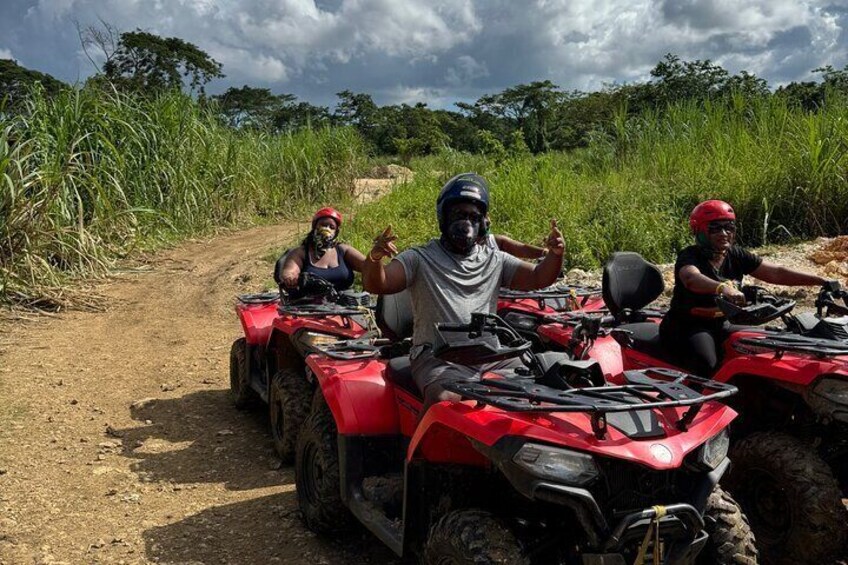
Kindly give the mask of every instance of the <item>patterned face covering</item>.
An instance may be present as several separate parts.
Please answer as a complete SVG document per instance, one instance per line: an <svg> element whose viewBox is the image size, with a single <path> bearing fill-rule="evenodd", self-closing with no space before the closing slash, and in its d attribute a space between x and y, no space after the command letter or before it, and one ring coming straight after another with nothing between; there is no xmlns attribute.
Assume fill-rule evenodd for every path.
<svg viewBox="0 0 848 565"><path fill-rule="evenodd" d="M332 228L328 226L319 226L314 229L313 234L313 238L315 246L315 254L320 259L326 252L329 249L336 245L336 231Z"/></svg>

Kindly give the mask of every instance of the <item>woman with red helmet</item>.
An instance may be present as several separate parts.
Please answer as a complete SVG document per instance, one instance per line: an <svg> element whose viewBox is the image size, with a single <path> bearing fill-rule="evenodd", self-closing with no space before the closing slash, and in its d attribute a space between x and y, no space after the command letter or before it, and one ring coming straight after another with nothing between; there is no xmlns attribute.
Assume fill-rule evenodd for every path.
<svg viewBox="0 0 848 565"><path fill-rule="evenodd" d="M337 291L346 290L353 284L354 272L360 272L365 258L363 254L351 246L336 242L342 223L342 215L330 206L318 210L313 216L310 231L299 246L291 250L285 256L277 282L291 290L296 289L301 272L306 272L332 283Z"/></svg>
<svg viewBox="0 0 848 565"><path fill-rule="evenodd" d="M715 304L715 297L721 295L732 301L744 304L745 298L739 289L746 274L768 283L792 286L821 285L828 281L821 277L797 271L768 262L735 244L736 216L732 207L722 200L709 200L696 205L688 219L696 242L679 253L674 267L675 281L670 308L660 327L661 338L668 349L677 353L694 373L704 376L712 375L718 365L718 347L726 337L725 320L721 311Z"/></svg>

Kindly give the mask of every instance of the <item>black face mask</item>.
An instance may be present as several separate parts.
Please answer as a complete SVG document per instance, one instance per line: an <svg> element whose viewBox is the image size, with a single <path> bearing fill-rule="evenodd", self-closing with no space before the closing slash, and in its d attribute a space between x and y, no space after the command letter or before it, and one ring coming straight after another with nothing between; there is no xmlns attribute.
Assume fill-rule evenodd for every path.
<svg viewBox="0 0 848 565"><path fill-rule="evenodd" d="M462 219L451 222L448 227L446 236L452 248L457 252L461 254L467 254L472 251L480 236L480 225L467 219Z"/></svg>
<svg viewBox="0 0 848 565"><path fill-rule="evenodd" d="M317 227L313 232L313 238L315 251L315 255L320 259L326 252L329 249L336 245L336 237L337 233L335 231L325 227Z"/></svg>

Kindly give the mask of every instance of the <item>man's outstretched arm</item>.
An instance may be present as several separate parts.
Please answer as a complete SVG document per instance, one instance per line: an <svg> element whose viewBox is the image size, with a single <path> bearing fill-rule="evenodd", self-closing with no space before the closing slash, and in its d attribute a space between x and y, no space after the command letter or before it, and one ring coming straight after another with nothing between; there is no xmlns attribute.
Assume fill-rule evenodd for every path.
<svg viewBox="0 0 848 565"><path fill-rule="evenodd" d="M362 266L363 287L368 292L376 294L392 294L404 290L407 286L406 276L403 266L399 261L393 260L387 265L383 265L382 258L395 256L398 252L394 242L397 238L393 233L390 225L374 241L374 245L366 256Z"/></svg>
<svg viewBox="0 0 848 565"><path fill-rule="evenodd" d="M547 287L556 281L561 271L564 249L564 243L562 235L557 226L556 220L551 219L551 230L545 242L548 251L543 260L536 265L524 262L519 265L513 277L510 287L519 290L532 290Z"/></svg>

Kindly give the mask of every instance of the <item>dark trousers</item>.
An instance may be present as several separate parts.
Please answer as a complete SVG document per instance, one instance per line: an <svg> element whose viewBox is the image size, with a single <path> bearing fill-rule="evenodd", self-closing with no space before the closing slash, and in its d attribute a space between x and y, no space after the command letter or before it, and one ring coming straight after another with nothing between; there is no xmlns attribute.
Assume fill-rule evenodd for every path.
<svg viewBox="0 0 848 565"><path fill-rule="evenodd" d="M682 368L698 376L709 377L713 375L721 361L721 347L728 334L725 322L711 320L706 322L674 319L666 317L660 325L660 335L664 348L673 354L676 360L681 364Z"/></svg>

